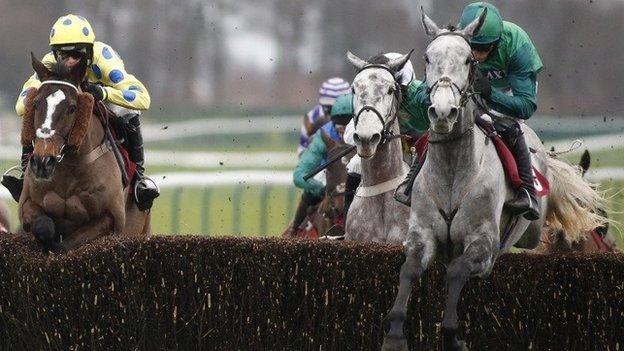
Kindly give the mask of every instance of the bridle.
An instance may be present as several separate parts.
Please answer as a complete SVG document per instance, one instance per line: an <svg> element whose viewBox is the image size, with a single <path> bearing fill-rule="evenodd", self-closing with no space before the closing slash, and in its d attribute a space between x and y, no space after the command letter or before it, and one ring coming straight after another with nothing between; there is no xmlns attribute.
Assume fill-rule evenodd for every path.
<svg viewBox="0 0 624 351"><path fill-rule="evenodd" d="M473 86L476 76L476 71L478 63L471 52L470 60L469 64L470 64L468 79L467 83L463 89L460 87L448 77L444 76L437 80L427 91L429 98L436 93L440 83L450 85L454 97L456 97L456 90L460 96L459 105L460 113L470 99L474 99L474 96L480 94L475 92L474 91ZM455 31L449 31L437 35L432 41L442 36L447 36L451 35L460 37L465 40L468 45L470 45L469 38L465 35Z"/></svg>
<svg viewBox="0 0 624 351"><path fill-rule="evenodd" d="M476 77L476 71L478 68L478 63L471 51L469 72L467 82L463 89L461 88L447 76L444 76L439 79L430 87L428 87L427 91L430 101L431 98L436 92L441 83L445 84L451 87L454 98L456 98L456 90L460 97L458 109L458 113L462 113L468 101L473 100L479 107L485 111L488 109L479 101L474 97L480 94L474 91L473 85ZM457 136L450 138L438 140L433 140L429 139L428 142L431 144L447 143L459 140L470 133L474 127L469 127L464 132ZM469 38L465 35L453 30L437 35L437 36L431 40L433 41L439 37L451 35L461 37L469 46L470 44Z"/></svg>
<svg viewBox="0 0 624 351"><path fill-rule="evenodd" d="M74 129L77 119L74 119L72 126L67 136L65 136L58 134L63 139L63 143L60 149L59 154L55 156L57 165L58 163L59 165L64 158L67 148L67 144L69 136L73 133ZM59 80L47 80L42 82L40 86L47 85L62 85L70 87L79 95L80 91L74 84L65 81ZM33 146L35 141L33 140Z"/></svg>
<svg viewBox="0 0 624 351"><path fill-rule="evenodd" d="M401 88L400 84L396 81L395 74L388 66L381 64L368 64L360 69L356 74L357 77L362 71L369 69L382 69L390 73L394 80L393 104L387 115L383 116L373 105L365 105L355 114L353 119L354 123L354 128L356 128L361 114L368 111L372 112L377 116L383 127L381 135L380 145L387 141L400 136L395 136L390 128L396 119L398 107L400 106L402 98Z"/></svg>

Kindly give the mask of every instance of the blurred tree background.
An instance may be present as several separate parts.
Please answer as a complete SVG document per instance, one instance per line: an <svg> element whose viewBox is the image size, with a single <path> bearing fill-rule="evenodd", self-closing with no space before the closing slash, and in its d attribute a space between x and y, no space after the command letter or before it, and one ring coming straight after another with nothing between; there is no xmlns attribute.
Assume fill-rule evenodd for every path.
<svg viewBox="0 0 624 351"><path fill-rule="evenodd" d="M234 110L243 113L259 109L298 108L311 105L316 99L316 89L323 79L336 75L351 79L354 73L344 56L347 49L365 58L383 51L407 52L414 47L413 62L418 75L423 69L421 56L427 41L420 24L420 5L440 24L456 23L467 1L353 0L334 1L324 0L136 0L132 1L60 0L0 0L0 40L2 47L0 58L0 104L10 111L24 81L31 73L29 51L41 56L46 53L49 30L58 16L70 12L86 16L95 28L97 39L112 45L125 61L127 68L147 85L152 95L153 108L177 109L181 108ZM551 115L617 115L623 112L624 71L620 67L624 54L621 37L624 27L624 0L516 0L512 1L492 1L501 11L505 19L517 23L528 32L540 53L546 67L540 77L540 113Z"/></svg>

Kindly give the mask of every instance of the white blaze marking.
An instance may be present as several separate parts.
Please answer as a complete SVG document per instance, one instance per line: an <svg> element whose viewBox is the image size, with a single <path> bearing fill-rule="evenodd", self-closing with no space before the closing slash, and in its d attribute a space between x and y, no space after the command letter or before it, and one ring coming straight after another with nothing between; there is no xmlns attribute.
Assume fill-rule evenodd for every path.
<svg viewBox="0 0 624 351"><path fill-rule="evenodd" d="M45 139L52 137L55 133L55 131L51 129L52 117L58 104L64 100L66 96L60 89L54 93L50 95L46 98L47 103L47 107L46 116L45 120L41 127L37 129L36 133L37 137Z"/></svg>

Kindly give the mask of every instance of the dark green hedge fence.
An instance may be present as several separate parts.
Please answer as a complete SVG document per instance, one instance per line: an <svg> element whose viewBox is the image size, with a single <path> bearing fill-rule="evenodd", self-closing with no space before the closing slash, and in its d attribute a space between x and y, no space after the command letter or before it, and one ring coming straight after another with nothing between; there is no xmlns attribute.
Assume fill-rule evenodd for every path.
<svg viewBox="0 0 624 351"><path fill-rule="evenodd" d="M37 252L31 240L0 237L0 350L61 350L108 349L121 350L379 350L384 328L384 318L394 298L403 257L401 247L344 243L200 237L187 236L144 239L106 239L67 255L47 256ZM474 350L595 350L622 350L624 337L624 256L612 254L589 256L534 256L515 254L502 257L490 277L486 281L472 280L464 291L460 309L464 336ZM409 310L408 333L412 350L436 349L444 291L442 266L434 265L414 289Z"/></svg>

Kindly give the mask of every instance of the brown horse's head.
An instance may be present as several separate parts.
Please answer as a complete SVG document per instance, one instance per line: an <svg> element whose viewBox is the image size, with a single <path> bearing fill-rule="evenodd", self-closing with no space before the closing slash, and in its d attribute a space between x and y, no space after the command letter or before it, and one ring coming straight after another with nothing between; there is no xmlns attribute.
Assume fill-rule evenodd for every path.
<svg viewBox="0 0 624 351"><path fill-rule="evenodd" d="M63 62L58 62L52 71L48 70L44 64L38 60L31 53L33 69L42 83L38 90L34 89L28 93L26 104L26 110L23 121L22 134L22 144L26 146L33 144L34 148L34 154L30 162L30 166L36 178L40 180L49 180L56 166L63 158L65 152L79 149L81 144L88 129L94 102L90 94L80 92L79 87L85 76L87 67L86 61L81 62L72 68L67 68Z"/></svg>
<svg viewBox="0 0 624 351"><path fill-rule="evenodd" d="M345 201L345 185L347 174L346 165L341 161L336 161L329 165L326 170L326 195L323 203L319 209L324 212L324 216L328 219L333 220L343 212ZM321 136L326 146L327 151L327 159L332 159L337 155L350 146L343 143L335 141L325 132L321 130Z"/></svg>

